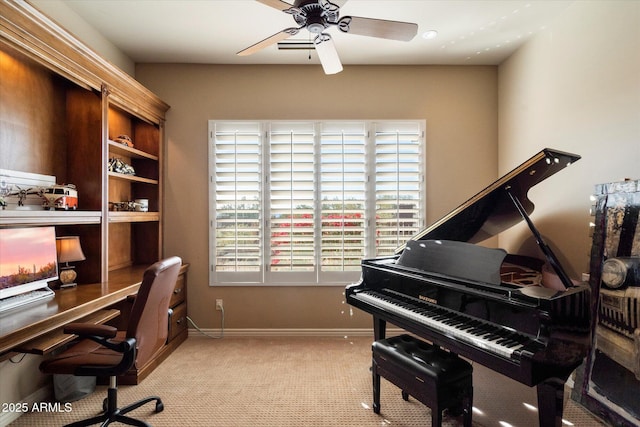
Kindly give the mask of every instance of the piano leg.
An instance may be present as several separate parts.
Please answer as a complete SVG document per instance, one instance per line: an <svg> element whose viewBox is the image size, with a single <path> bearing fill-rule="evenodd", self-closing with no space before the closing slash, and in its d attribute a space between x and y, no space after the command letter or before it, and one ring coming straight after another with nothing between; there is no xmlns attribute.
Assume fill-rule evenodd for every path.
<svg viewBox="0 0 640 427"><path fill-rule="evenodd" d="M372 365L373 387L373 407L374 413L379 414L380 412L380 382L381 384L380 376L377 369L377 365L374 359ZM374 330L374 342L386 338L386 321L376 316L373 316Z"/></svg>
<svg viewBox="0 0 640 427"><path fill-rule="evenodd" d="M373 318L374 336L374 340L376 341L387 338L386 337L386 320L384 320L374 315Z"/></svg>
<svg viewBox="0 0 640 427"><path fill-rule="evenodd" d="M558 378L550 378L537 385L539 424L542 427L550 426L561 427L562 423L565 380Z"/></svg>
<svg viewBox="0 0 640 427"><path fill-rule="evenodd" d="M377 369L377 364L375 360L373 360L372 365L373 387L373 409L374 413L379 414L380 412L380 385L381 381L380 376Z"/></svg>

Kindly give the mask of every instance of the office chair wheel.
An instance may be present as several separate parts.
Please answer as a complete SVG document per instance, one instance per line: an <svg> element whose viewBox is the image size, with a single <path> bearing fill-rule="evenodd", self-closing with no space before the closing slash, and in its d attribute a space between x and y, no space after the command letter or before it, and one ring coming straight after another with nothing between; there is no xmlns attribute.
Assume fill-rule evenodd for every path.
<svg viewBox="0 0 640 427"><path fill-rule="evenodd" d="M161 400L158 399L157 403L156 401L156 405L155 412L157 413L162 412L164 409L164 405Z"/></svg>
<svg viewBox="0 0 640 427"><path fill-rule="evenodd" d="M103 410L103 412L105 412L106 413L108 409L108 398L104 398L102 406Z"/></svg>

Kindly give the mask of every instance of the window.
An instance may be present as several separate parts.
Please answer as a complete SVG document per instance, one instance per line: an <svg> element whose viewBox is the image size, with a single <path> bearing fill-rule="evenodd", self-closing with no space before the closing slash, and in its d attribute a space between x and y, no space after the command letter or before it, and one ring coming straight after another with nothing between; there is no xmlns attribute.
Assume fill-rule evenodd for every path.
<svg viewBox="0 0 640 427"><path fill-rule="evenodd" d="M210 284L345 284L359 278L361 259L394 254L395 249L424 227L425 198L424 193L424 121L363 121L291 122L209 121L210 156Z"/></svg>

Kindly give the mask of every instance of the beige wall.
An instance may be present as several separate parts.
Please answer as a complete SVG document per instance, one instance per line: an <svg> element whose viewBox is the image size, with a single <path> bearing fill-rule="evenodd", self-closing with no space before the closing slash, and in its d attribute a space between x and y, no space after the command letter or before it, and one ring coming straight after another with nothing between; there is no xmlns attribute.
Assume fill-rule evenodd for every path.
<svg viewBox="0 0 640 427"><path fill-rule="evenodd" d="M588 271L588 258L591 242L588 232L590 197L595 184L616 181L622 178L640 179L640 1L580 1L572 4L563 16L519 50L499 68L499 171L504 172L523 155L546 146L580 154L582 159L537 187L529 194L537 206L532 218L575 276ZM528 232L523 225L501 235L500 246L512 252L531 247L531 241L527 241Z"/></svg>
<svg viewBox="0 0 640 427"><path fill-rule="evenodd" d="M344 302L343 287L208 287L208 207L207 120L216 119L426 119L428 222L433 222L494 180L497 173L497 67L421 66L346 66L343 73L326 77L319 66L261 66L138 64L136 78L172 106L167 116L166 134L168 146L165 229L166 255L177 254L190 263L188 305L189 315L201 328L219 328L219 316L214 309L215 298L223 298L225 308L225 327L231 329L350 329L371 327L370 316L357 312L352 316Z"/></svg>
<svg viewBox="0 0 640 427"><path fill-rule="evenodd" d="M66 4L59 0L28 0L31 4L50 18L73 35L95 51L101 56L115 65L127 73L133 76L135 69L135 63L100 33L85 21Z"/></svg>

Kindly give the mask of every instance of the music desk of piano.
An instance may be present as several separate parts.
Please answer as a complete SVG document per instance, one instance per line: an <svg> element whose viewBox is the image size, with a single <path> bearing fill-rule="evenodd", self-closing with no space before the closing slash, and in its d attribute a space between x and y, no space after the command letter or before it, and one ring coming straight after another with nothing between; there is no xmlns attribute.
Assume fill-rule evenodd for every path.
<svg viewBox="0 0 640 427"><path fill-rule="evenodd" d="M528 386L537 386L539 426L561 426L565 383L569 376L582 362L586 356L591 342L591 313L590 290L587 285L576 284L569 278L552 250L545 242L529 217L534 207L527 197L528 189L577 160L580 156L549 149L544 149L398 248L395 255L362 261L362 278L358 283L348 286L345 292L347 303L373 315L375 340L384 339L388 322ZM534 274L541 268L531 258L508 254L502 249L486 248L476 244L523 220L526 222L544 256L544 262L552 269L557 282L550 288L537 283L527 286L507 279L514 267Z"/></svg>

